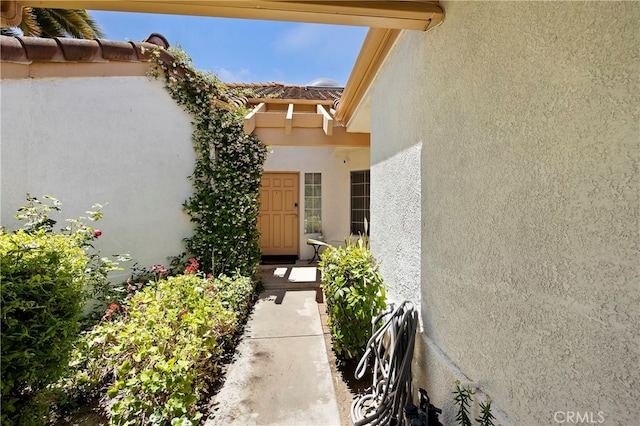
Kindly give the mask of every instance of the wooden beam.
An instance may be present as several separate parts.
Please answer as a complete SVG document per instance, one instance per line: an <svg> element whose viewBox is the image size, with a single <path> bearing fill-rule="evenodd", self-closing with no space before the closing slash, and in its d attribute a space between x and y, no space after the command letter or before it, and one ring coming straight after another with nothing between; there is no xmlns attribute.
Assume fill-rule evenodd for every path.
<svg viewBox="0 0 640 426"><path fill-rule="evenodd" d="M183 0L134 0L130 1L118 0L21 0L17 3L23 6L46 8L81 9L170 14L284 21L364 26L386 28L425 30L442 20L442 10L436 1L415 0L407 1L382 0L378 1L294 1L272 0Z"/></svg>
<svg viewBox="0 0 640 426"><path fill-rule="evenodd" d="M288 107L288 108L285 119L285 134L290 135L292 130L293 118L294 108L294 104L290 103Z"/></svg>
<svg viewBox="0 0 640 426"><path fill-rule="evenodd" d="M261 103L244 117L243 127L245 134L251 134L254 130L256 126L256 122L255 115L259 112L265 107L265 103Z"/></svg>
<svg viewBox="0 0 640 426"><path fill-rule="evenodd" d="M332 136L328 136L320 128L297 128L293 127L291 135L286 135L282 128L256 128L254 133L264 144L272 146L324 146L361 147L370 147L370 134L366 133L347 133L345 128L341 127L336 127Z"/></svg>
<svg viewBox="0 0 640 426"><path fill-rule="evenodd" d="M255 118L255 128L279 128L284 129L286 126L286 119L287 115L286 111L281 111L279 112L259 112L252 118ZM292 128L322 128L323 123L322 116L316 113L294 113L292 116Z"/></svg>
<svg viewBox="0 0 640 426"><path fill-rule="evenodd" d="M331 136L333 133L333 119L325 109L321 104L317 105L317 113L321 115L323 120L323 130L327 136Z"/></svg>

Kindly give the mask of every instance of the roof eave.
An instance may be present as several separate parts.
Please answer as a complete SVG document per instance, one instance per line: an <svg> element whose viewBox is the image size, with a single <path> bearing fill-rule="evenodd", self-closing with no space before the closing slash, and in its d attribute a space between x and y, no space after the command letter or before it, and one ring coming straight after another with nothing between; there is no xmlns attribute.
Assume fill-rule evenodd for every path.
<svg viewBox="0 0 640 426"><path fill-rule="evenodd" d="M363 103L367 101L367 95L376 76L387 58L402 30L391 28L375 28L371 27L367 34L353 68L340 101L335 112L335 118L349 129L350 125L356 117L359 111L369 111L363 107ZM425 30L429 30L439 25L444 18L444 11L436 2L431 5L439 11L433 15ZM362 131L361 127L358 131Z"/></svg>
<svg viewBox="0 0 640 426"><path fill-rule="evenodd" d="M297 1L270 0L216 1L186 0L180 1L158 0L125 1L119 0L7 0L2 2L4 10L16 18L15 6L42 7L50 8L102 10L219 17L315 23L423 30L427 29L440 13L441 9L436 2L425 0L401 1L388 0L368 1Z"/></svg>

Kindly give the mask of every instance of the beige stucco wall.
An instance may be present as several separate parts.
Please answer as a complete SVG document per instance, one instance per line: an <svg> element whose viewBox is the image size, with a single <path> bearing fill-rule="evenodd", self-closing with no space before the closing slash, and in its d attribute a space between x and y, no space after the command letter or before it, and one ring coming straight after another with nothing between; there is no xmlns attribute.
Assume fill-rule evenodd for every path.
<svg viewBox="0 0 640 426"><path fill-rule="evenodd" d="M453 424L452 392L456 377L478 383L504 415L501 420L523 425L589 423L635 425L640 417L639 143L640 79L640 2L443 2L447 17L442 25L429 32L403 32L372 87L372 174L379 194L410 185L411 172L404 183L379 177L386 164L406 152L420 153L421 223L421 278L422 314L425 330L418 339L415 368L415 385L426 387L448 423ZM395 222L403 207L396 210L372 211L377 222ZM403 235L376 233L376 245L395 244ZM393 253L380 251L383 262L394 262Z"/></svg>
<svg viewBox="0 0 640 426"><path fill-rule="evenodd" d="M298 172L300 177L300 222L299 233L300 237L299 252L300 259L310 259L314 252L312 247L306 244L307 238L316 238L319 234L304 234L304 173L321 173L322 181L322 228L324 240L333 245L341 245L350 233L350 171L368 170L370 166L369 148L302 147L298 146L273 146L264 166L265 171Z"/></svg>
<svg viewBox="0 0 640 426"><path fill-rule="evenodd" d="M376 165L371 169L371 220L373 224L371 228L371 248L380 264L380 270L388 287L388 300L397 303L403 300L411 300L416 308L420 309L421 263L421 238L420 234L421 218L421 191L420 182L421 177L420 161L422 144L409 137L398 137L379 143L371 153L371 162ZM395 98L386 104L385 121L374 125L372 132L376 133L379 125L383 129L387 123L400 121L405 111L402 105L405 99ZM410 129L397 129L403 133Z"/></svg>
<svg viewBox="0 0 640 426"><path fill-rule="evenodd" d="M104 209L104 219L94 225L104 232L95 245L104 255L130 253L139 266L150 266L154 263L167 263L167 257L183 252L182 239L191 234L191 227L180 206L191 193L191 186L186 177L192 172L195 158L192 147L190 118L170 97L160 82L139 77L11 79L1 81L1 225L12 228L19 224L13 218L16 209L25 203L25 192L37 197L47 194L62 200L63 212L58 221L82 215L95 203L108 204Z"/></svg>

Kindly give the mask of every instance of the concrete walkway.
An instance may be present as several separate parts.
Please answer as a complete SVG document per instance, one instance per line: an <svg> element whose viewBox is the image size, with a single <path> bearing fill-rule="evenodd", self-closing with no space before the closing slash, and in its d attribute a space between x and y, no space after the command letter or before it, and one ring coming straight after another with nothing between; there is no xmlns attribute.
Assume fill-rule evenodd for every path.
<svg viewBox="0 0 640 426"><path fill-rule="evenodd" d="M211 425L341 425L316 297L317 278L306 266L300 271L296 271L296 266L286 265L287 273L273 276L278 267L263 267L263 282L266 289L261 295L248 322L235 359L227 371L226 380L220 392L214 397L212 415L204 424ZM306 287L294 290L283 288L293 274L306 275ZM290 287L296 287L295 281Z"/></svg>

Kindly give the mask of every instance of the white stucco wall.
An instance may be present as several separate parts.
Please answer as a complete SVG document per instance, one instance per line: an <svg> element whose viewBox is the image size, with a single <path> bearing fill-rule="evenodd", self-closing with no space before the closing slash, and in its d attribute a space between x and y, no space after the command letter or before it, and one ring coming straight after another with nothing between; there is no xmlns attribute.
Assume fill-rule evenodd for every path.
<svg viewBox="0 0 640 426"><path fill-rule="evenodd" d="M389 165L408 163L421 168L420 215L422 316L425 329L418 340L414 369L416 386L426 387L435 405L444 409L445 424L455 424L452 392L456 377L477 383L511 422L522 425L576 423L573 412L601 424L635 425L640 417L640 357L639 196L640 4L636 2L442 2L447 15L443 24L429 32L404 31L372 87L372 194L393 194L397 188L410 188L413 172L391 174ZM385 265L397 262L399 254L381 248L399 243L397 234L376 231L374 252ZM371 213L376 223L395 224L405 208L383 209L377 200Z"/></svg>
<svg viewBox="0 0 640 426"><path fill-rule="evenodd" d="M57 78L1 80L1 224L11 229L20 224L12 217L18 207L25 204L25 192L37 197L48 194L61 200L63 209L59 222L69 217L82 216L95 203L108 204L104 209L104 219L94 225L104 232L95 245L104 255L130 253L139 266L150 266L154 263L167 264L167 257L183 252L182 239L192 234L190 223L182 211L182 204L191 193L191 186L186 177L192 172L195 159L192 147L190 118L170 97L160 82L143 77L108 77L104 78Z"/></svg>
<svg viewBox="0 0 640 426"><path fill-rule="evenodd" d="M292 146L274 146L266 161L264 171L300 172L300 178L300 255L300 259L310 259L313 255L313 248L305 243L308 238L315 238L318 234L304 234L304 173L322 173L322 228L324 240L334 245L342 244L350 233L350 171L368 170L370 165L369 148L302 147Z"/></svg>

